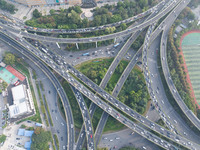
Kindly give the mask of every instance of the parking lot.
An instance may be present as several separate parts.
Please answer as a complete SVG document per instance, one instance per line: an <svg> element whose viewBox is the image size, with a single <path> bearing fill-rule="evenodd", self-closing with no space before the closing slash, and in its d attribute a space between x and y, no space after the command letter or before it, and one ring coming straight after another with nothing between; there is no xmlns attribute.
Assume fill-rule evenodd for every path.
<svg viewBox="0 0 200 150"><path fill-rule="evenodd" d="M22 124L23 124L28 127L36 127L35 124L35 122L31 122L29 123L26 121L25 121L21 123L17 125L18 124L15 124L8 126L4 129L3 134L7 136L6 140L4 144L0 149L5 150L25 150L24 146L27 141L30 141L30 137L20 136L17 135L18 131L18 130Z"/></svg>

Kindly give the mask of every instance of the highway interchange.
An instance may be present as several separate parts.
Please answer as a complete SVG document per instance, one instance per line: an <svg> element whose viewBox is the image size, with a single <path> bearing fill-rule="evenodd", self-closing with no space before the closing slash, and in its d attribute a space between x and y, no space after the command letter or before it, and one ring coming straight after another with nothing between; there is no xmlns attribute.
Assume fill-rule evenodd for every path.
<svg viewBox="0 0 200 150"><path fill-rule="evenodd" d="M114 93L118 93L130 72L126 68L118 83L119 87L115 87L114 92L112 96L103 90L112 74L117 66L117 65L113 66L113 70L109 68L107 73L105 76L107 81L101 83L100 87L98 86L89 79L74 68L70 65L64 62L64 60L60 59L65 64L59 65L47 55L46 56L36 49L37 48L32 47L31 52L26 49L30 49L30 44L27 48L27 45L23 46L25 42L16 41L13 34L10 34L5 31L12 31L16 33L20 33L16 29L10 30L12 28L2 24L1 25L6 33L7 34L1 34L1 38L7 42L15 47L25 55L31 59L47 74L54 84L59 94L63 97L63 101L66 106L65 111L71 110L67 99L65 94L60 91L64 91L61 86L52 74L42 61L42 60L62 76L73 86L83 94L93 101L97 105L101 108L106 112L130 128L144 137L158 145L166 149L175 149L175 146L160 138L154 135L145 129L142 128L126 117L117 111L118 109L136 120L144 125L151 130L153 130L156 132L189 149L200 149L199 143L195 136L190 136L194 138L186 139L189 132L193 133L187 126L183 126L181 136L178 133L181 124L178 127L178 132L171 123L173 122L183 122L182 120L173 121L176 119L173 119L168 123L166 122L171 130L171 131L164 129L160 126L150 121L116 99ZM158 111L161 110L166 113L166 109L161 105L165 103L163 98L158 98L154 96L158 91L157 87L151 85L154 85L153 76L159 73L154 73L149 69L153 68L149 64L152 62L147 59L148 55L147 54L148 48L150 44L159 34L162 30L166 31L161 38L165 37L165 41L161 45L165 46L167 39L167 30L164 30L165 26L170 27L170 23L172 24L177 16L181 11L189 2L189 0L183 1L179 1L172 1L172 4L164 10L165 13L169 12L171 5L176 6L174 5L178 4L175 11L174 9L169 15L169 16L173 14L174 18L171 22L169 20L169 25L165 25L167 21L163 21L159 27L153 32L154 26L150 24L150 22L146 21L140 24L138 28L143 28L149 25L150 26L147 32L143 48L142 56L143 56L144 73L149 89L150 89L157 92L150 92L154 102L158 102L162 107L158 108ZM170 77L169 70L165 70L163 69L165 76L171 91L172 92L180 107L187 113L185 113L194 125L199 129L199 120L189 111L187 107L181 99L175 87L169 77ZM68 121L68 149L74 149L74 139L73 118L69 116ZM96 149L94 142L94 138L93 133L89 134L87 133L88 149ZM133 58L127 67L132 68L136 63L138 58L141 54L142 46L137 53ZM127 31L122 31L121 36L129 34L134 31L138 32L135 26ZM167 62L165 62L165 67L163 64L166 57L166 53L161 53L162 68L166 68ZM75 76L81 81L85 83L89 87L86 87L77 80L72 77L69 73L73 74ZM157 21L164 14L162 10L162 12L155 15L159 18L152 17ZM93 42L102 40L103 39L98 37L94 37L89 39ZM90 124L85 122L85 127L86 131L92 131L92 125L90 129L88 128ZM83 39L77 39L74 43L88 42L88 40ZM92 115L90 116L88 112L95 109L89 109L86 114L87 120L91 120ZM178 114L176 114L169 118L170 117L163 116L164 113L160 113L163 118L169 119L174 117ZM77 93L77 99L81 99L81 95ZM121 51L118 53L125 52L119 56L123 56L127 52ZM119 34L118 33L112 35L112 39ZM116 58L117 62L113 61L114 63L118 64L121 59L117 60ZM54 41L55 40L60 43L60 38L59 41L55 37ZM84 105L79 106L85 110ZM42 36L32 35L40 38ZM129 46L123 48L128 50ZM105 103L102 99L103 99L109 102ZM30 39L32 34L28 34ZM185 134L185 129L189 131ZM23 31L20 35L24 36ZM37 61L38 60L37 55L41 60ZM8 36L14 37L13 39L9 37ZM45 40L49 39L46 36ZM149 70L151 72L151 76L149 73ZM89 141L91 138L93 142ZM97 92L97 95L93 94ZM161 91L159 87L159 92ZM133 36L137 34L133 34ZM185 136L185 138L181 137ZM143 26L141 25L146 24ZM133 37L129 38L132 39Z"/></svg>

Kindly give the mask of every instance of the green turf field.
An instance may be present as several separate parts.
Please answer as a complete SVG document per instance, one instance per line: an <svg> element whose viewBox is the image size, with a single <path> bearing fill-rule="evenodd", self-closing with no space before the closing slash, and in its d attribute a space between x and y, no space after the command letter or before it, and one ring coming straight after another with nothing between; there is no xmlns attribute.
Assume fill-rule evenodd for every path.
<svg viewBox="0 0 200 150"><path fill-rule="evenodd" d="M190 78L194 92L196 99L199 105L200 105L200 33L192 33L184 37L184 38L182 42L182 48L184 56L188 70Z"/></svg>

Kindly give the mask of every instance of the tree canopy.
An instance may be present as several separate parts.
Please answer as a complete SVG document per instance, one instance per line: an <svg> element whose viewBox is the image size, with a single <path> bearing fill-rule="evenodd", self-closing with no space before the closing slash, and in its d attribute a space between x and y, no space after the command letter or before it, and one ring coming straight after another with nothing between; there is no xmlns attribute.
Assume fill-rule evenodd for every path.
<svg viewBox="0 0 200 150"><path fill-rule="evenodd" d="M41 14L36 8L33 12L33 18L30 20L26 21L26 24L31 26L43 28L51 28L66 29L87 28L85 27L98 26L108 24L121 21L122 20L126 19L144 11L145 10L154 5L158 2L157 0L152 2L152 0L140 0L137 3L132 1L126 0L123 1L125 2L118 2L116 6L114 5L105 5L101 8L97 7L91 12L93 12L93 16L94 20L90 21L86 18L85 19L81 19L80 14L81 16L82 11L80 6L73 6L66 9L61 8L60 10L54 10L52 9L49 11L50 15L48 15L42 16L42 12ZM124 25L122 25L121 29L126 29ZM48 19L50 18L55 18L53 19Z"/></svg>
<svg viewBox="0 0 200 150"><path fill-rule="evenodd" d="M0 9L5 10L13 14L15 14L13 13L17 10L13 4L10 4L3 0L0 0Z"/></svg>
<svg viewBox="0 0 200 150"><path fill-rule="evenodd" d="M4 62L9 65L13 65L15 62L15 56L11 53L6 53L4 58Z"/></svg>
<svg viewBox="0 0 200 150"><path fill-rule="evenodd" d="M32 140L31 149L36 150L47 150L49 149L48 144L48 143L51 139L51 137L50 139L51 135L49 131L44 131L44 129L40 127L37 127L34 132L33 137L32 135Z"/></svg>

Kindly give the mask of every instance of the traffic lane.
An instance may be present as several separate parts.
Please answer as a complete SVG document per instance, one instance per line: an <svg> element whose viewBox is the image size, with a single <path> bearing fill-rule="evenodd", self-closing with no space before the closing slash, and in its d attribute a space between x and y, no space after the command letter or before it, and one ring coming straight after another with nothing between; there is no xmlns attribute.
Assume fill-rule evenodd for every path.
<svg viewBox="0 0 200 150"><path fill-rule="evenodd" d="M77 150L81 147L82 147L86 134L85 133L85 129L83 124L78 138L77 142L76 146L77 144ZM89 110L91 118L93 118L94 113L97 107L97 105L96 104L92 102L89 108Z"/></svg>
<svg viewBox="0 0 200 150"><path fill-rule="evenodd" d="M120 78L117 83L112 93L113 96L116 97L118 96L116 95L118 95L126 80L130 73L134 67L139 57L141 57L142 52L142 48L141 48L136 52L135 56L133 53L133 57L126 68L125 69L121 76L120 77Z"/></svg>
<svg viewBox="0 0 200 150"><path fill-rule="evenodd" d="M103 80L101 81L100 86L103 88L105 88L109 80L114 72L115 69L120 62L122 58L123 58L125 54L128 50L132 44L136 39L139 35L142 32L138 31L137 32L132 34L131 36L124 45L123 45L121 49L111 64L106 73L106 75L105 75ZM121 44L123 44L122 42Z"/></svg>
<svg viewBox="0 0 200 150"><path fill-rule="evenodd" d="M112 148L116 147L115 149L117 150L121 148L121 147L128 146L133 146L137 148L142 148L143 146L147 148L149 150L159 150L160 148L156 145L151 142L150 142L138 134L129 129L124 129L124 130L112 133L103 134L102 137L102 139L98 146L99 147L108 147L109 149Z"/></svg>
<svg viewBox="0 0 200 150"><path fill-rule="evenodd" d="M197 136L193 131L194 134L191 134L191 139L194 139L196 142L196 139L200 138L198 137ZM187 135L188 138L190 135L189 136L187 132L191 133L190 132L189 130L184 130L183 129L182 134L184 134L184 131ZM167 39L167 34L166 33L169 33L165 31L165 32L164 31L165 35L164 38ZM183 120L178 117L176 117L176 121L177 120L181 122L183 122L179 120ZM161 59L164 57L165 59L166 57L164 54L163 56L161 51ZM168 70L166 68L168 67L163 67L163 71L166 72L165 70ZM165 79L168 80L170 76L168 73L168 77ZM185 127L185 122L184 124L180 123L181 127L183 124ZM175 116L171 115L169 116L173 117ZM164 65L167 66L167 65L168 64ZM171 82L170 82L171 84L173 83ZM165 62L164 60L163 62ZM197 138L194 138L195 137Z"/></svg>
<svg viewBox="0 0 200 150"><path fill-rule="evenodd" d="M95 140L96 148L101 139L101 134L102 134L107 121L109 116L109 114L104 111L101 117L101 120L99 122L97 127L95 131Z"/></svg>
<svg viewBox="0 0 200 150"><path fill-rule="evenodd" d="M58 133L55 131L62 129L60 130L64 131L59 134L56 135L58 135L58 139L60 144L60 146L66 145L67 137L67 135L66 126L60 126L62 125L57 122L59 121L54 121L54 114L51 113L51 106L53 106L55 101L56 101L57 97L56 96L56 90L51 83L51 82L41 70L33 63L28 59L24 59L26 63L28 63L30 67L34 69L36 71L37 75L37 79L42 81L45 90L45 94L47 101L48 99L48 104L50 112L54 125L53 129L51 129L53 132ZM14 53L18 55L19 56L22 54L12 48L11 46L9 49L9 50ZM61 121L59 122L63 122L63 119L59 112L59 110L56 116L57 116L58 120L61 119ZM51 95L49 95L48 91L50 90L51 91ZM61 140L61 137L63 137L63 140ZM7 44L6 46L8 46Z"/></svg>
<svg viewBox="0 0 200 150"><path fill-rule="evenodd" d="M140 122L146 125L146 127L149 127L150 129L162 134L164 136L168 138L175 139L177 139L177 136L179 140L180 138L182 142L185 142L183 143L179 143L182 144L184 146L185 146L184 143L189 140L187 140L175 134L164 129L160 126L158 124L154 124L154 128L151 128L152 124L152 122L146 118L140 115L136 112L132 110L130 112L129 109L131 109L126 107L128 106L126 106L122 103L117 100L113 97L112 97L100 88L97 85L96 87L98 88L94 90L99 93L102 97L107 98L105 99L109 101L113 104L115 104L117 101L119 105L120 103L120 107L119 108L124 112ZM83 75L81 75L81 80L85 82L87 85L89 81L89 79ZM79 75L78 71L74 72L73 70L72 73L78 77L79 79L80 77L76 75ZM90 87L93 84L94 87L95 85L94 83L91 82ZM194 145L198 147L196 144ZM122 108L123 106L123 110ZM189 144L188 146L190 146ZM132 115L133 114L135 115Z"/></svg>
<svg viewBox="0 0 200 150"><path fill-rule="evenodd" d="M52 42L65 43L84 43L100 41L104 40L113 39L115 37L123 36L128 35L132 32L138 31L139 29L144 28L153 22L154 22L162 17L170 11L173 7L174 6L180 2L182 0L178 0L174 3L172 3L168 6L169 7L165 9L160 13L158 14L154 17L137 26L127 30L116 33L110 34L112 35L107 35L99 37L86 38L78 39L70 39L64 38L66 39L56 38L48 37L35 35L20 31L21 35L34 39L48 41ZM5 25L1 24L2 26L10 31L14 32L19 33L17 30L8 26L3 26Z"/></svg>
<svg viewBox="0 0 200 150"><path fill-rule="evenodd" d="M35 56L33 58L33 55L29 52L27 52L25 48L20 45L15 42L17 41L14 41L7 37L2 34L1 33L1 38L3 35L3 39L7 41L11 46L10 42L11 43L16 47L19 48L17 49L23 53L21 54L27 54L25 55L30 57L28 58L31 58L35 63L41 67L42 70L43 68L46 72L44 73L50 73L48 74L47 75L55 80L56 81L58 80L54 79L56 78L52 78L55 77L51 75L53 74L47 71L49 71L47 67L43 65L44 66L40 66L41 64L41 62L37 60ZM70 137L71 141L72 142L68 144L70 145L69 147L73 146L73 139L74 138ZM59 93L61 96L62 98L64 94L65 95L64 93L63 95L63 89L59 91ZM55 87L57 84L57 87L59 87L58 85L60 85L59 82L57 82L55 83ZM71 136L73 133L73 131L72 134L67 134ZM70 132L74 130L70 130L69 132ZM22 51L23 50L25 51Z"/></svg>
<svg viewBox="0 0 200 150"><path fill-rule="evenodd" d="M72 82L69 83L74 84ZM46 69L44 68L44 69ZM85 89L87 91L87 90ZM86 96L88 96L86 95ZM38 63L38 62L37 62ZM44 67L45 67L45 66ZM76 82L77 82L77 81Z"/></svg>
<svg viewBox="0 0 200 150"><path fill-rule="evenodd" d="M48 102L49 109L54 125L52 130L57 134L60 146L61 147L66 146L67 136L67 127L65 121L60 113L60 112L57 105L54 104L57 103L57 92L55 88L52 84L51 82L41 70L28 59L25 59L32 68L36 71L38 81L39 80L41 80L45 90L45 95L46 99ZM59 132L59 133L57 132L58 130ZM49 92L50 90L50 94Z"/></svg>
<svg viewBox="0 0 200 150"><path fill-rule="evenodd" d="M76 89L74 88L76 87L72 87L72 89L75 94L75 96L81 110L81 112L83 119L85 127L85 129L87 133L87 144L89 149L95 149L94 144L94 137L92 123L91 118L89 114L89 112L87 108L86 104L81 93Z"/></svg>

